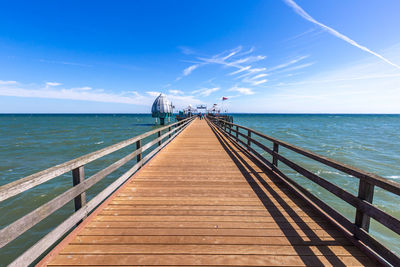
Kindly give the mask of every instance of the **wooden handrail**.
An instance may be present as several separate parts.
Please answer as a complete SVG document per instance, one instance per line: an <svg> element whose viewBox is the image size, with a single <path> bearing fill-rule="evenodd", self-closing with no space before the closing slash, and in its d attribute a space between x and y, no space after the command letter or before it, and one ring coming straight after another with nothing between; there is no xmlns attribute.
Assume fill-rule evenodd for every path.
<svg viewBox="0 0 400 267"><path fill-rule="evenodd" d="M233 141L243 148L247 150L277 177L284 180L292 189L298 192L301 196L306 198L336 221L340 225L354 235L354 237L362 241L371 249L386 261L394 265L400 265L400 258L369 234L369 222L371 217L392 231L400 235L400 220L380 209L372 204L375 185L395 194L400 196L400 184L386 179L377 175L366 172L322 156L263 134L252 129L210 116L208 120L212 122L218 129L226 134ZM279 147L280 145L299 154L315 160L323 164L349 174L360 179L358 196L354 195L314 173L306 169L279 153ZM320 186L346 202L356 208L356 217L354 223L349 220L295 181L283 173L278 167L279 161ZM272 163L250 146L250 145L253 144L272 156ZM252 138L252 134L272 142L273 148L269 148L260 142ZM247 131L247 134L240 132L240 129Z"/></svg>
<svg viewBox="0 0 400 267"><path fill-rule="evenodd" d="M29 189L61 175L67 172L80 167L100 158L110 154L145 138L173 126L177 126L194 118L188 118L179 122L153 130L132 138L93 152L80 157L44 170L20 179L16 181L7 184L0 187L0 202L25 191Z"/></svg>
<svg viewBox="0 0 400 267"><path fill-rule="evenodd" d="M22 183L14 182L1 187L3 200L33 187L26 188L20 188L30 181L36 185L40 184L66 172L72 170L73 182L74 186L46 203L0 230L0 248L4 246L62 207L70 201L75 199L75 213L72 215L14 261L10 266L24 266L29 264L38 257L56 241L88 215L91 211L123 183L152 157L193 121L194 117L191 117L173 124L147 132L138 136L81 157L56 166L24 178ZM87 179L84 179L84 165L101 157L95 153L104 156L134 143L136 143L136 150L96 173ZM84 196L85 192L95 184L136 157L137 163L109 186L87 203ZM152 134L157 134L157 137L143 146L141 141ZM158 144L151 152L142 158L142 153L156 144ZM3 191L7 189L11 190L11 195ZM162 134L161 130L169 130ZM167 138L163 143L162 140Z"/></svg>
<svg viewBox="0 0 400 267"><path fill-rule="evenodd" d="M259 132L250 128L222 120L214 117L210 117L209 119L219 121L226 125L236 126L240 129L242 129L250 132L265 139L282 146L297 153L312 159L336 169L345 173L367 181L372 184L382 188L397 195L400 195L400 183L398 183L372 173L366 172L357 168L334 160L329 158L307 150L293 145L272 137ZM232 127L231 131L236 132Z"/></svg>

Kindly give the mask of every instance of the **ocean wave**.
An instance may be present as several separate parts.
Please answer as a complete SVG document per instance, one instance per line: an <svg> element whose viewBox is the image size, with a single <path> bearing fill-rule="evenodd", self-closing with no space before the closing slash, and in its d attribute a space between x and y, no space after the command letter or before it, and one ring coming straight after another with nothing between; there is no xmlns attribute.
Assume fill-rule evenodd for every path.
<svg viewBox="0 0 400 267"><path fill-rule="evenodd" d="M391 176L386 176L386 178L393 179L400 179L400 175L395 175Z"/></svg>
<svg viewBox="0 0 400 267"><path fill-rule="evenodd" d="M94 143L98 145L104 143L104 141L98 141L100 142L96 142Z"/></svg>

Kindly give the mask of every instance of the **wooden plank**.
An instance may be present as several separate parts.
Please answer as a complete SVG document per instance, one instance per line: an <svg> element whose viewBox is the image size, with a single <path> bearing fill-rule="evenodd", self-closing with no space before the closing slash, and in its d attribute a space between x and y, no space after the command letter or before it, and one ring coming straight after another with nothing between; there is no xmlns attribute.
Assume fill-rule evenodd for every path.
<svg viewBox="0 0 400 267"><path fill-rule="evenodd" d="M279 265L290 266L344 266L375 266L365 257L358 258L345 256L292 256L278 257L274 255L126 255L122 257L118 255L76 255L72 257L69 255L60 255L57 259L48 266L73 265L90 265L113 266L117 265L121 266L128 265L153 266L163 265L163 263L168 263L169 265L188 266L264 266L275 266Z"/></svg>
<svg viewBox="0 0 400 267"><path fill-rule="evenodd" d="M146 245L140 244L142 245L76 245L67 247L59 254L64 255L76 255L95 254L104 255L111 254L113 255L120 254L124 255L131 254L184 254L231 255L229 254L242 255L287 255L291 256L298 255L316 255L320 256L327 255L331 256L335 255L342 256L350 256L354 255L363 256L363 253L357 249L351 246L282 246L247 245Z"/></svg>
<svg viewBox="0 0 400 267"><path fill-rule="evenodd" d="M286 222L282 223L272 222L261 222L263 223L255 222L208 222L204 221L200 222L100 222L92 221L86 226L89 228L105 228L110 229L117 228L121 229L138 228L145 229L149 228L154 229L162 229L166 228L168 229L172 228L176 229L185 228L195 228L199 229L203 228L222 229L234 229L238 231L241 229L289 229L298 230L305 229L316 230L320 229L327 230L337 229L333 225L326 222L307 223L303 222Z"/></svg>
<svg viewBox="0 0 400 267"><path fill-rule="evenodd" d="M338 237L334 238L330 237L283 237L279 236L275 237L243 236L183 236L179 235L175 236L151 236L77 236L69 245L82 244L162 244L226 244L235 245L233 244L242 245L286 245L321 246L348 246L353 244L344 237Z"/></svg>
<svg viewBox="0 0 400 267"><path fill-rule="evenodd" d="M187 229L118 229L97 229L91 228L89 229L84 229L80 232L80 236L88 235L91 236L160 236L248 236L271 237L324 237L322 238L331 237L344 237L341 233L335 230L311 230L307 229L303 230L297 230L287 229L284 231L276 228L274 229L242 229L239 231L236 229L199 229L195 228Z"/></svg>
<svg viewBox="0 0 400 267"><path fill-rule="evenodd" d="M98 221L181 221L183 222L188 221L199 222L197 221L220 222L239 222L243 221L250 222L310 222L322 222L326 220L319 217L300 217L288 218L283 216L279 217L257 216L219 216L153 216L149 215L139 216L105 216L99 215L93 220Z"/></svg>

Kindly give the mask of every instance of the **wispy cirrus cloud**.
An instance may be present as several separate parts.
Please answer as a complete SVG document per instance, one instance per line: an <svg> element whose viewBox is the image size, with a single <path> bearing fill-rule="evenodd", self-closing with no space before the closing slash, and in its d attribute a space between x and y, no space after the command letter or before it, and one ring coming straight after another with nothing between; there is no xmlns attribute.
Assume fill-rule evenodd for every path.
<svg viewBox="0 0 400 267"><path fill-rule="evenodd" d="M283 0L286 4L293 8L295 12L303 18L310 22L315 24L324 30L342 40L360 49L377 57L387 63L399 69L400 69L400 66L380 54L377 53L362 45L361 45L347 36L328 26L316 20L299 6L294 0Z"/></svg>
<svg viewBox="0 0 400 267"><path fill-rule="evenodd" d="M206 97L215 92L221 89L219 87L215 87L213 88L204 88L192 91L192 93L200 96Z"/></svg>
<svg viewBox="0 0 400 267"><path fill-rule="evenodd" d="M301 56L293 59L289 61L278 65L270 68L267 70L270 72L285 68L295 64L309 57L309 55L304 55L306 56Z"/></svg>
<svg viewBox="0 0 400 267"><path fill-rule="evenodd" d="M299 56L292 59L287 62L271 67L260 66L260 63L266 60L268 56L262 55L254 55L254 49L252 46L250 49L244 50L242 46L237 47L229 50L227 50L212 56L206 56L196 57L193 61L188 61L193 64L183 70L183 75L177 78L177 80L192 73L196 69L201 66L212 65L220 65L226 68L236 69L227 73L228 76L232 76L233 80L239 80L243 83L253 86L261 86L269 81L264 77L271 75L271 73L277 73L290 68L295 68L298 63L307 59L310 55ZM308 65L297 66L298 69L314 64L309 62Z"/></svg>
<svg viewBox="0 0 400 267"><path fill-rule="evenodd" d="M199 64L196 64L192 65L188 67L183 70L183 76L187 76L189 75L196 69L201 65Z"/></svg>
<svg viewBox="0 0 400 267"><path fill-rule="evenodd" d="M256 93L250 88L234 86L235 87L233 87L227 90L229 91L233 91L238 92L243 95L252 95Z"/></svg>
<svg viewBox="0 0 400 267"><path fill-rule="evenodd" d="M76 66L87 67L92 67L92 65L85 64L73 62L64 61L48 60L44 59L40 59L39 61L45 63L57 64L68 65Z"/></svg>
<svg viewBox="0 0 400 267"><path fill-rule="evenodd" d="M262 55L251 55L254 51L253 47L247 50L243 50L242 46L238 46L238 47L228 50L222 52L213 56L207 57L197 57L195 64L188 67L183 70L182 75L177 78L178 81L183 77L190 75L194 70L201 66L213 64L220 65L227 68L236 68L237 70L228 75L235 75L239 73L245 73L247 76L258 71L260 69L255 68L251 65L247 64L255 63L266 59L266 56ZM246 80L243 81L246 82Z"/></svg>

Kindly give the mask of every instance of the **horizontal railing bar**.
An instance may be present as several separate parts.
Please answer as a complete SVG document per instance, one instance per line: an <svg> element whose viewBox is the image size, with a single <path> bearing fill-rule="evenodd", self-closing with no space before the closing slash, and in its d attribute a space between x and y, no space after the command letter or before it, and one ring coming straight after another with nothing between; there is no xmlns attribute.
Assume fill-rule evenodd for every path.
<svg viewBox="0 0 400 267"><path fill-rule="evenodd" d="M135 157L138 153L142 153L142 149L139 149L114 163L85 180L76 186L69 189L63 193L29 213L14 222L6 227L0 230L0 248L1 248L22 234L54 212L82 193L90 188L105 177L119 168L127 162Z"/></svg>
<svg viewBox="0 0 400 267"><path fill-rule="evenodd" d="M273 171L278 175L287 180L286 184L290 183L293 187L293 190L298 190L300 194L303 194L303 199L304 197L308 198L311 203L315 203L313 207L317 209L319 208L322 213L325 213L329 216L348 231L354 235L353 237L355 237L360 240L373 250L375 253L379 252L379 256L392 263L400 263L400 259L395 254L382 244L370 235L364 230L357 227L349 220L341 214L324 202L315 196L310 192L292 179L282 173L278 168Z"/></svg>
<svg viewBox="0 0 400 267"><path fill-rule="evenodd" d="M9 265L13 267L26 266L30 264L40 256L44 251L48 249L81 220L86 216L102 202L113 192L135 173L144 163L171 141L174 138L188 125L190 121L186 121L186 123L181 125L183 128L178 131L160 146L156 148L139 162L137 163L130 169L106 188L80 209L73 214L67 219L46 235L21 255ZM181 128L177 126L174 130Z"/></svg>
<svg viewBox="0 0 400 267"><path fill-rule="evenodd" d="M334 184L315 174L309 171L290 160L283 156L277 153L273 153L279 160L297 172L314 182L338 197L354 207L358 209L376 220L385 226L400 235L400 221L394 217L386 213L380 209L374 206L370 203L366 201L362 200Z"/></svg>
<svg viewBox="0 0 400 267"><path fill-rule="evenodd" d="M366 172L355 167L347 165L329 158L301 148L271 137L247 127L221 120L216 118L220 122L236 126L249 131L259 136L272 142L277 143L288 149L324 164L360 179L366 180L370 183L397 195L400 195L400 184L396 182L389 180L375 174ZM251 139L252 141L255 139Z"/></svg>
<svg viewBox="0 0 400 267"><path fill-rule="evenodd" d="M266 159L254 149L252 147L248 147L246 143L243 141L239 139L237 141L245 146L245 148L254 154L261 160L271 168L273 168L273 166L271 162L270 162ZM235 136L233 134L226 132L230 137L234 138Z"/></svg>
<svg viewBox="0 0 400 267"><path fill-rule="evenodd" d="M338 197L376 220L385 226L400 235L400 220L383 211L370 203L366 201L362 200L348 192L333 184L319 176L309 171L290 160L283 156L278 153L273 152L273 151L264 145L253 139L251 141L264 150L273 156L275 155L279 160L297 172L303 175ZM232 133L225 132L232 137L234 137ZM248 136L240 133L239 134L246 138ZM245 145L245 143L240 140L239 141ZM254 154L255 150L251 149ZM273 167L270 164L269 167ZM258 152L257 154L261 156Z"/></svg>
<svg viewBox="0 0 400 267"><path fill-rule="evenodd" d="M29 213L14 222L6 227L0 230L0 249L35 225L79 195L83 193L105 177L119 168L131 160L139 154L147 150L153 144L157 143L159 138L157 138L147 145L142 147L110 165L109 166L93 175L79 184L68 190L46 203ZM182 125L170 131L172 132L184 126ZM163 137L167 136L171 132L167 132Z"/></svg>
<svg viewBox="0 0 400 267"><path fill-rule="evenodd" d="M309 191L287 176L265 159L263 156L256 152L258 154L252 156L269 171L286 184L293 190L312 205L312 207L318 210L323 214L327 214L327 218L331 220L329 216L348 231L353 234L372 250L371 252L387 261L395 266L400 265L400 258L386 247L370 235L364 230L359 228L350 221L327 204L315 196ZM223 130L222 127L217 127L223 132L230 136L231 141L235 142L235 139L233 135ZM248 146L237 143L242 149L248 150ZM254 151L254 149L250 148L252 150Z"/></svg>
<svg viewBox="0 0 400 267"><path fill-rule="evenodd" d="M7 184L0 187L0 202L25 191L63 174L76 168L84 165L109 154L121 149L160 131L176 125L183 122L194 119L190 117L182 121L153 130L127 140L118 143L102 149L85 155L42 171L36 173Z"/></svg>

